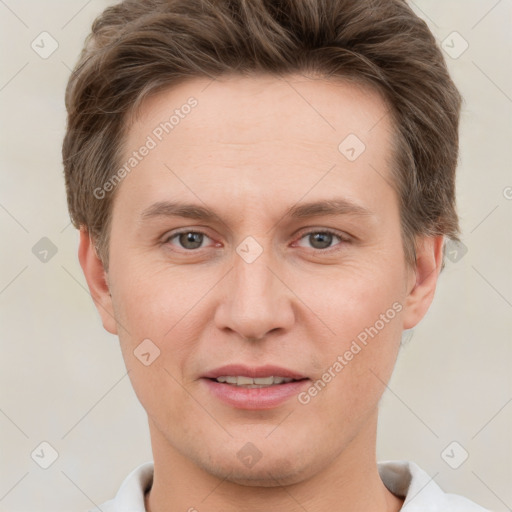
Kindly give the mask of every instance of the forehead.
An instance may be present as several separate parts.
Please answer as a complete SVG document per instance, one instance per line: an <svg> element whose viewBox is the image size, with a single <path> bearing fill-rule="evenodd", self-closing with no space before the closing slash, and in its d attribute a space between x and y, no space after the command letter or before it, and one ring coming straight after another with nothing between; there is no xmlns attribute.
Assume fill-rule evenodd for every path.
<svg viewBox="0 0 512 512"><path fill-rule="evenodd" d="M390 187L389 166L391 158L392 127L386 103L378 93L357 83L340 80L311 79L300 76L253 76L249 77L231 76L215 79L194 79L160 92L144 101L134 122L128 131L123 158L125 164L132 154L151 140L151 148L123 181L120 194L130 198L130 204L141 211L152 201L173 199L182 195L225 206L226 196L233 202L254 199L269 201L287 196L294 203L307 194L309 199L324 195L336 187L343 187L345 196L357 195L366 186L366 200L374 204L382 186Z"/></svg>
<svg viewBox="0 0 512 512"><path fill-rule="evenodd" d="M228 75L212 79L197 79L189 80L154 94L142 102L135 121L129 131L129 139L134 141L147 134L148 128L170 120L174 111L186 110L185 115L177 112L179 118L172 121L173 131L188 135L193 131L196 138L201 138L201 143L212 142L257 143L263 127L267 132L268 138L280 136L292 136L313 142L320 141L335 143L344 132L356 133L367 140L378 123L385 130L390 128L387 114L389 110L384 98L376 89L359 81L344 79L309 78L301 75L278 76L268 75L252 75L248 76ZM197 108L192 108L193 122L181 123L188 115L187 103L192 97L197 103Z"/></svg>

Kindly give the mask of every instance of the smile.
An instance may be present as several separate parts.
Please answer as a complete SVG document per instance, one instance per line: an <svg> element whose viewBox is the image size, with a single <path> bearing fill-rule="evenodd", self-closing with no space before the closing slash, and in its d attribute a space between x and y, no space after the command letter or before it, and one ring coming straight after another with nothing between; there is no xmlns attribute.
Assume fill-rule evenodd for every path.
<svg viewBox="0 0 512 512"><path fill-rule="evenodd" d="M215 380L220 383L224 383L236 386L248 388L260 388L272 386L290 382L295 380L291 378L287 378L279 376L259 377L254 378L245 376L218 376Z"/></svg>

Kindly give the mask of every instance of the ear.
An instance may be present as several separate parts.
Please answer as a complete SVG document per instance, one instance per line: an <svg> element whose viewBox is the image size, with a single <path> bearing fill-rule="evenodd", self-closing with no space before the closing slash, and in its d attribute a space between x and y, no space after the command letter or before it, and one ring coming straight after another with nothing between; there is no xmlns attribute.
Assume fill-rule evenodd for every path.
<svg viewBox="0 0 512 512"><path fill-rule="evenodd" d="M438 279L442 267L444 236L436 236L434 237L422 237L416 241L416 262L410 271L410 277L408 281L408 293L405 301L404 324L404 329L410 329L416 326L425 315L429 308L433 299Z"/></svg>
<svg viewBox="0 0 512 512"><path fill-rule="evenodd" d="M96 248L91 238L89 233L85 228L81 228L80 233L79 252L78 250L79 261L88 285L92 299L101 317L104 328L109 332L113 334L117 334L117 323L115 319L111 295L108 284L108 277L102 261L97 255Z"/></svg>

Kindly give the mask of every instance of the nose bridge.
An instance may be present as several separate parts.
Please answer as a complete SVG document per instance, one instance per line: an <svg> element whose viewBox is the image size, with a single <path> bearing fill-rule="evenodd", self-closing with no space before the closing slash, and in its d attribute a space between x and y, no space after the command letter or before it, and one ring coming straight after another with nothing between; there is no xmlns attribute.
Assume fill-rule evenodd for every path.
<svg viewBox="0 0 512 512"><path fill-rule="evenodd" d="M263 253L251 262L238 255L235 258L233 273L233 277L235 281L235 293L240 304L245 304L253 306L255 302L260 302L263 306L270 300L275 290L272 282L275 278L268 268L272 262L267 250L264 255Z"/></svg>
<svg viewBox="0 0 512 512"><path fill-rule="evenodd" d="M224 298L223 304L219 305L217 319L219 328L228 327L243 337L256 339L264 337L268 332L276 329L289 327L293 319L293 312L287 288L276 277L271 270L274 260L271 250L268 246L264 248L261 244L256 245L255 240L246 240L237 247L237 252L234 256L233 269L228 277L228 290Z"/></svg>

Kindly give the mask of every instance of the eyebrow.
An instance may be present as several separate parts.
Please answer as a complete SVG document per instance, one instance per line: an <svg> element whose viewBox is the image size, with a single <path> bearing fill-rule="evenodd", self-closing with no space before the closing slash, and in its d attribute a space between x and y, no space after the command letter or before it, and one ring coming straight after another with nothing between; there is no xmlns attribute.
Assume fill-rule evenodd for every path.
<svg viewBox="0 0 512 512"><path fill-rule="evenodd" d="M319 201L297 204L289 208L282 217L281 220L285 218L300 219L324 216L354 215L359 216L373 216L374 212L367 208L342 198L337 198ZM157 217L180 217L203 221L221 220L220 216L210 209L199 205L179 202L161 201L153 204L144 210L140 216L142 220L151 219Z"/></svg>

